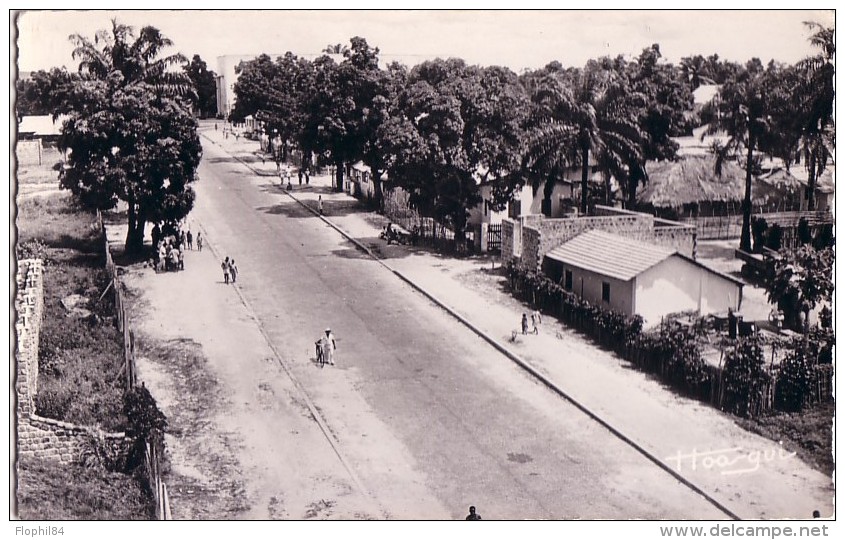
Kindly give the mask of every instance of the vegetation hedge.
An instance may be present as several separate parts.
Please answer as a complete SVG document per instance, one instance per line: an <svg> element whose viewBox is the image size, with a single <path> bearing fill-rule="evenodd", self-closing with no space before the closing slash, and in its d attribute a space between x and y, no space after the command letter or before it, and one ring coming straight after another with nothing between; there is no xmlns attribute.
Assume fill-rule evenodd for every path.
<svg viewBox="0 0 845 540"><path fill-rule="evenodd" d="M704 319L699 319L691 325L663 324L655 331L643 332L643 318L637 315L630 316L592 304L564 288L541 273L524 269L511 262L506 268L509 285L514 296L559 319L566 325L587 335L600 346L611 349L643 371L655 375L678 392L743 417L755 417L772 410L797 411L810 404L828 401L831 394L830 387L833 332L829 329L812 330L806 341L800 339L788 345L785 360L778 366L766 365L761 338L754 336L731 340L731 347L726 348L724 363L721 368L707 364L702 355L701 341L706 339L707 327Z"/></svg>

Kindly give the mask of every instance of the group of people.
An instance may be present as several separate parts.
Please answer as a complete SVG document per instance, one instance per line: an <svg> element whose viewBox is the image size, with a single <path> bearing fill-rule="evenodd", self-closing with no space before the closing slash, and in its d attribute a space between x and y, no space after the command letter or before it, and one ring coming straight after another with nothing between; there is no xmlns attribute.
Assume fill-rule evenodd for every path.
<svg viewBox="0 0 845 540"><path fill-rule="evenodd" d="M539 311L535 311L530 314L531 332L536 335L539 334L539 325L543 322ZM521 331L523 335L527 335L529 332L529 318L527 313L523 313L521 321Z"/></svg>
<svg viewBox="0 0 845 540"><path fill-rule="evenodd" d="M163 235L159 224L155 223L152 233L153 242L156 247L152 263L153 266L157 272L166 271L173 271L184 270L184 255L186 250L193 250L194 244L194 237L192 233L189 229L187 231L177 229L173 234ZM203 242L201 233L198 233L196 239L198 249L201 251Z"/></svg>
<svg viewBox="0 0 845 540"><path fill-rule="evenodd" d="M230 282L230 278L232 284L236 283L238 272L234 259L231 259L227 256L221 264L221 269L223 270L224 278L224 282L228 285Z"/></svg>
<svg viewBox="0 0 845 540"><path fill-rule="evenodd" d="M388 245L395 243L406 245L410 239L410 244L416 246L419 238L419 226L415 224L408 238L405 233L393 228L393 224L388 222L388 225L381 230L380 238L385 239Z"/></svg>
<svg viewBox="0 0 845 540"><path fill-rule="evenodd" d="M286 186L287 191L292 189L292 184L293 170L287 167L282 167L280 161L276 162L278 172L280 179L280 186ZM298 183L301 187L304 179L305 185L309 185L310 181L310 172L308 168L300 168L298 171Z"/></svg>

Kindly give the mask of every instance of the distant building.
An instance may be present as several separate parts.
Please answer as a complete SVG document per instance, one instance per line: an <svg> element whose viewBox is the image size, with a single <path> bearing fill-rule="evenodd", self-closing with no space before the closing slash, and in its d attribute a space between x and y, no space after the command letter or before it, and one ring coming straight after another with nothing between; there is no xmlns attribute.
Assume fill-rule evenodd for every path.
<svg viewBox="0 0 845 540"><path fill-rule="evenodd" d="M55 146L61 134L61 128L67 116L62 114L54 121L51 115L34 115L22 117L17 127L17 139L15 147L15 157L19 165L40 165L44 162L44 146ZM63 160L68 156L64 155Z"/></svg>
<svg viewBox="0 0 845 540"><path fill-rule="evenodd" d="M568 290L597 306L602 306L629 315L637 314L642 316L647 326L658 324L668 314L695 310L701 315L727 312L729 308L739 312L742 299L742 282L732 277L709 268L673 249L643 242L597 230L590 230L579 235L545 254L543 269L547 275Z"/></svg>
<svg viewBox="0 0 845 540"><path fill-rule="evenodd" d="M60 136L63 123L67 119L67 115L60 115L55 121L51 115L31 115L22 117L17 130L19 138L28 140L35 139L40 139L46 142L55 142Z"/></svg>

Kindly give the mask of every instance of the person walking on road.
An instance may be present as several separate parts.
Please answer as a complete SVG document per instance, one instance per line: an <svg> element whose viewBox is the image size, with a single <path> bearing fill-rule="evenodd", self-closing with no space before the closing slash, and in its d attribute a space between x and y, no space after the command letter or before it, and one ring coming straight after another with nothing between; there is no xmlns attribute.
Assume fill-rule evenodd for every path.
<svg viewBox="0 0 845 540"><path fill-rule="evenodd" d="M541 317L538 311L535 310L531 315L532 331L535 335L539 335L539 329L538 327L541 322Z"/></svg>
<svg viewBox="0 0 845 540"><path fill-rule="evenodd" d="M521 326L521 330L523 335L527 335L528 331L528 318L526 313L522 313Z"/></svg>
<svg viewBox="0 0 845 540"><path fill-rule="evenodd" d="M197 234L197 245L198 251L202 252L203 243L203 239L200 231Z"/></svg>
<svg viewBox="0 0 845 540"><path fill-rule="evenodd" d="M238 270L234 260L233 258L229 263L229 268L231 276L232 281L233 285L236 281Z"/></svg>
<svg viewBox="0 0 845 540"><path fill-rule="evenodd" d="M481 516L480 515L476 513L476 509L475 506L470 506L469 509L469 513L466 517L465 519L468 520L482 520Z"/></svg>
<svg viewBox="0 0 845 540"><path fill-rule="evenodd" d="M322 215L323 213L323 203L321 195L318 195L317 207L318 209L319 214Z"/></svg>
<svg viewBox="0 0 845 540"><path fill-rule="evenodd" d="M221 265L221 269L223 270L225 284L229 284L230 272L230 265L228 255L224 260Z"/></svg>
<svg viewBox="0 0 845 540"><path fill-rule="evenodd" d="M334 358L334 352L336 349L336 342L330 328L326 328L325 335L320 338L320 345L323 363L327 363L330 365L335 365Z"/></svg>
<svg viewBox="0 0 845 540"><path fill-rule="evenodd" d="M188 229L186 236L187 242L187 246L189 250L193 250L193 237L192 232Z"/></svg>

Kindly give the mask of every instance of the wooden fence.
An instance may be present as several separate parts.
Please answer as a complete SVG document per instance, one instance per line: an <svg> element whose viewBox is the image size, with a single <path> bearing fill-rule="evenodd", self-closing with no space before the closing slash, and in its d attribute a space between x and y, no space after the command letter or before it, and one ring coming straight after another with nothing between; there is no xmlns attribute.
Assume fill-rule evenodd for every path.
<svg viewBox="0 0 845 540"><path fill-rule="evenodd" d="M707 403L720 410L724 410L729 402L726 391L724 366L704 365L705 375L696 383L679 380L672 380L672 373L676 368L672 359L655 354L651 351L639 349L636 344L628 344L622 352L623 357L642 371L657 375L663 380L691 397ZM764 368L767 377L757 390L756 395L750 397L748 403L747 416L756 417L776 410L777 387L781 369L779 365L769 365ZM815 364L810 369L811 383L803 403L808 406L827 402L833 399L833 364Z"/></svg>
<svg viewBox="0 0 845 540"><path fill-rule="evenodd" d="M113 291L118 330L122 332L123 338L124 364L121 370L125 377L127 391L134 389L137 383L137 372L135 359L134 336L129 324L117 268L113 260L104 223L101 212L97 212L97 221L101 233L106 261L106 268L111 278L111 282L109 286Z"/></svg>
<svg viewBox="0 0 845 540"><path fill-rule="evenodd" d="M407 193L399 187L384 191L384 213L393 222L410 232L416 229L417 233L417 241L419 245L429 246L438 250L450 251L454 249L454 232L447 226L430 217L423 216L409 206ZM465 233L467 241L467 250L472 251L475 241L475 231L467 230Z"/></svg>
<svg viewBox="0 0 845 540"><path fill-rule="evenodd" d="M144 463L147 476L148 486L152 493L156 504L156 516L158 520L172 520L168 489L166 483L161 480L161 454L163 450L163 444L157 440L147 440L145 443L145 456Z"/></svg>
<svg viewBox="0 0 845 540"><path fill-rule="evenodd" d="M113 259L109 245L108 238L102 215L98 210L97 215L97 224L100 230L103 244L106 262L105 266L111 278L111 282L108 287L113 290L118 329L123 335L124 364L121 371L125 377L127 393L137 386L137 370L135 353L134 334L130 327L128 313L124 299L118 271ZM153 495L156 505L156 518L160 520L167 520L172 519L167 487L161 477L161 457L163 453L163 443L157 438L152 437L144 441L145 449L144 469L147 482L147 487Z"/></svg>
<svg viewBox="0 0 845 540"><path fill-rule="evenodd" d="M742 214L738 215L714 216L702 216L691 218L682 218L678 221L696 226L698 240L720 239L740 238L742 226ZM770 226L777 224L784 230L784 238L788 243L794 234L792 231L797 230L798 224L801 218L806 219L812 232L826 224L833 223L832 215L825 211L789 211L787 212L760 212L752 214L752 218L764 218Z"/></svg>

